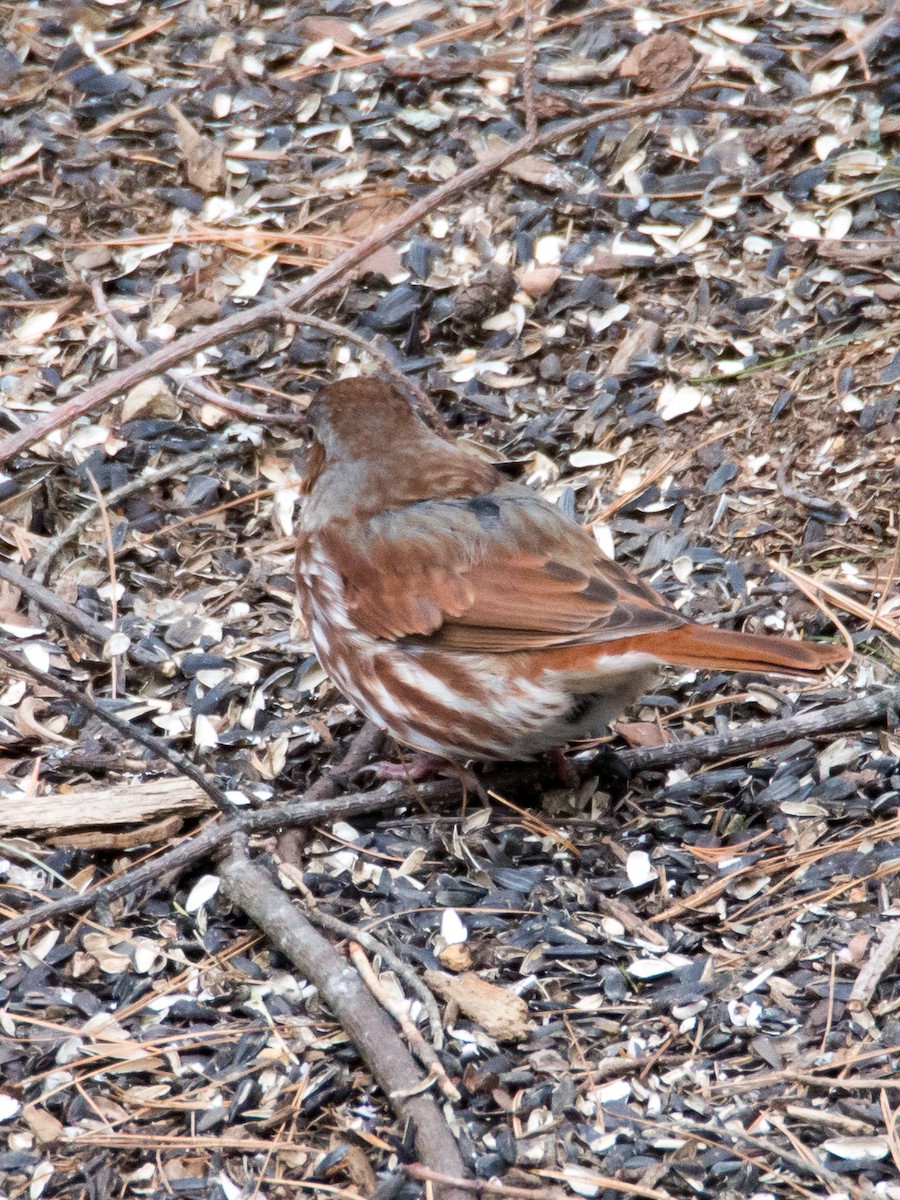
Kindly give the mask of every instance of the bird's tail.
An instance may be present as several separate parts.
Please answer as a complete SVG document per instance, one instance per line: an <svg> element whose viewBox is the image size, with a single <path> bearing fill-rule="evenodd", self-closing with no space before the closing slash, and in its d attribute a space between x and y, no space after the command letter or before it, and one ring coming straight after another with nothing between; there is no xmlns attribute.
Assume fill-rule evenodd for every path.
<svg viewBox="0 0 900 1200"><path fill-rule="evenodd" d="M665 661L675 666L756 672L775 671L807 676L821 673L827 666L845 662L849 656L845 647L828 644L819 644L770 636L741 633L690 623L658 635Z"/></svg>

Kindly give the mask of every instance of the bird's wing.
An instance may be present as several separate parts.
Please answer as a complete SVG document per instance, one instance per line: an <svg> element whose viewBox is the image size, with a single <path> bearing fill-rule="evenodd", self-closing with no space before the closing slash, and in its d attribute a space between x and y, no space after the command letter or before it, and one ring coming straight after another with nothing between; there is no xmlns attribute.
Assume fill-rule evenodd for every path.
<svg viewBox="0 0 900 1200"><path fill-rule="evenodd" d="M487 494L466 499L426 501L378 514L362 524L337 521L319 533L322 549L342 580L348 619L364 632L380 638L418 640L460 651L507 652L602 642L675 628L684 622L650 587L602 555L590 534L526 488L509 484Z"/></svg>

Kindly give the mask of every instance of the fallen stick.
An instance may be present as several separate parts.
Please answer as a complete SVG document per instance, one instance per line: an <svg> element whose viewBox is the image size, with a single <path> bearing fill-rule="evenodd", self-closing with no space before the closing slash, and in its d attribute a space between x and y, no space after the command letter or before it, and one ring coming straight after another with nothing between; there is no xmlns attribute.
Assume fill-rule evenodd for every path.
<svg viewBox="0 0 900 1200"><path fill-rule="evenodd" d="M0 938L67 913L88 909L158 880L162 875L184 868L239 833L272 831L378 811L412 800L443 801L458 796L459 784L449 779L418 785L414 794L405 783L390 783L368 793L353 793L329 800L323 795L330 781L325 776L298 801L237 815L210 827L163 854L86 893L50 902L0 924ZM718 737L698 738L658 748L619 752L618 756L632 773L674 766L684 762L714 760L716 755L744 757L800 737L858 727L875 721L900 701L900 684L864 701L854 701L817 713L808 714ZM55 688L58 681L21 664L22 670ZM516 773L512 768L507 774L507 782L515 783ZM348 762L353 748L346 758L348 776L352 778L353 768ZM0 657L12 662L14 657L0 650ZM533 767L525 778L533 778Z"/></svg>
<svg viewBox="0 0 900 1200"><path fill-rule="evenodd" d="M367 931L324 912L318 906L316 898L302 881L302 874L289 864L282 861L279 871L295 883L298 891L306 901L306 913L312 924L331 933L335 933L349 943L356 943L373 955L381 958L383 965L393 971L399 980L415 994L425 1009L434 1050L438 1051L443 1048L443 1028L441 1016L435 997L415 969L393 952L390 947ZM420 1059L427 1070L431 1063Z"/></svg>
<svg viewBox="0 0 900 1200"><path fill-rule="evenodd" d="M367 761L382 733L367 723L355 736L335 775L324 774L298 800L262 809L240 811L211 825L167 851L149 859L89 891L45 903L0 924L0 939L59 916L103 905L181 870L239 834L272 832L287 827L298 828L381 810L418 798L428 801L443 801L458 795L460 785L454 780L441 780L417 785L415 792L404 782L390 782L371 792L354 792L338 796L337 777L352 778Z"/></svg>
<svg viewBox="0 0 900 1200"><path fill-rule="evenodd" d="M28 912L11 918L0 925L0 939L42 922L73 912L92 908L96 904L109 902L182 869L215 850L237 834L273 832L285 827L303 827L341 819L346 819L411 802L417 794L431 800L446 800L459 795L459 784L452 779L417 785L416 794L403 782L391 782L371 792L355 792L333 798L311 799L308 793L291 803L251 811L217 822L165 852L144 862L88 892L45 903Z"/></svg>
<svg viewBox="0 0 900 1200"><path fill-rule="evenodd" d="M0 833L21 829L31 837L44 836L48 833L72 836L72 830L85 829L107 832L116 825L135 825L139 827L157 820L162 814L192 817L211 808L199 787L179 774L168 774L139 780L129 778L111 786L86 786L24 797L20 794L0 794Z"/></svg>
<svg viewBox="0 0 900 1200"><path fill-rule="evenodd" d="M800 738L806 738L868 726L886 716L891 709L900 708L900 683L866 698L735 731L727 734L698 737L657 747L632 749L616 753L616 758L632 774L648 770L656 771L692 762L712 762L740 757L746 757Z"/></svg>
<svg viewBox="0 0 900 1200"><path fill-rule="evenodd" d="M77 630L103 649L114 632L111 627L91 617L77 609L41 583L24 575L0 559L0 578L20 591L41 608L57 617L66 624ZM129 644L125 654L135 662L148 665L158 665L158 659L152 652L138 645Z"/></svg>
<svg viewBox="0 0 900 1200"><path fill-rule="evenodd" d="M273 414L263 410L258 410L220 395L213 388L199 380L189 378L180 382L166 372L164 379L177 395L180 390L194 397L197 402L203 405L210 404L243 421L258 421L265 424L272 420ZM101 281L95 278L90 286L95 306L114 338L139 358L147 357L149 352L144 348L131 328L122 324L108 305ZM283 426L302 425L306 422L303 412L289 412L280 415L279 421Z"/></svg>
<svg viewBox="0 0 900 1200"><path fill-rule="evenodd" d="M402 1031L412 1052L429 1073L445 1097L456 1104L462 1099L461 1094L449 1078L437 1052L437 1048L426 1041L406 1010L405 1001L393 997L383 985L369 962L359 941L351 940L348 948L351 959L365 985L382 1008L391 1016Z"/></svg>
<svg viewBox="0 0 900 1200"><path fill-rule="evenodd" d="M477 183L525 154L589 130L594 126L656 111L666 112L689 91L690 80L675 90L601 110L560 123L551 129L526 135L445 182L299 284L286 290L282 295L201 328L160 348L150 355L108 375L78 395L0 442L0 465L50 433L150 377L158 375L208 347L280 319L287 309L301 306L345 287L352 274L367 258L420 221L445 202L472 189Z"/></svg>
<svg viewBox="0 0 900 1200"><path fill-rule="evenodd" d="M177 771L188 778L204 791L215 806L224 814L234 813L234 806L229 800L222 789L212 782L191 760L162 739L144 732L116 714L104 709L76 687L62 681L34 666L0 646L0 661L4 662L12 669L55 691L70 701L73 705L83 707L127 739L134 740L173 765Z"/></svg>
<svg viewBox="0 0 900 1200"><path fill-rule="evenodd" d="M399 1119L412 1125L414 1145L421 1162L438 1176L451 1179L441 1190L442 1200L462 1200L464 1193L456 1182L468 1174L455 1140L435 1099L424 1088L428 1083L384 1010L378 1005L358 975L315 928L262 868L250 862L242 845L237 847L219 869L224 891L230 900L244 911L264 933L270 943L286 956L310 981L354 1045Z"/></svg>

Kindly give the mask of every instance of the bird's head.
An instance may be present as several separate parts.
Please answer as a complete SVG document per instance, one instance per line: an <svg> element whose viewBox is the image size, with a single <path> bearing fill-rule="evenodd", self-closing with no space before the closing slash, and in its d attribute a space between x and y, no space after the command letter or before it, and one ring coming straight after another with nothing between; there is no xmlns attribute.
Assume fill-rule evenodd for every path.
<svg viewBox="0 0 900 1200"><path fill-rule="evenodd" d="M324 453L326 463L382 457L399 439L403 442L424 437L430 441L435 437L413 410L409 402L397 387L383 380L372 377L357 377L336 382L324 388L307 408L307 416L315 438Z"/></svg>
<svg viewBox="0 0 900 1200"><path fill-rule="evenodd" d="M320 491L326 482L330 496L340 492L343 504L360 512L392 507L422 499L475 494L496 484L495 469L433 432L418 415L399 388L376 377L358 377L333 383L322 390L306 410L314 439L304 478L304 491L309 495L318 483Z"/></svg>

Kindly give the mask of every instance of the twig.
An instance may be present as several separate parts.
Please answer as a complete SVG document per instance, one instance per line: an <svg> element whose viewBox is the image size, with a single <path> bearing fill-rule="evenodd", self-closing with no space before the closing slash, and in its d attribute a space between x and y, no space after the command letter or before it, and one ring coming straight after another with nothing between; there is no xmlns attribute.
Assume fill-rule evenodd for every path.
<svg viewBox="0 0 900 1200"><path fill-rule="evenodd" d="M522 72L522 88L525 118L526 135L532 136L536 135L538 126L535 96L535 54L534 31L534 0L524 0L522 13L524 42L524 56Z"/></svg>
<svg viewBox="0 0 900 1200"><path fill-rule="evenodd" d="M871 83L866 56L866 52L882 35L895 19L897 15L897 6L893 0L889 0L882 15L865 26L860 32L858 37L853 36L853 28L848 20L841 29L844 39L844 43L825 52L813 61L809 71L818 71L831 62L845 60L852 57L859 57L865 81Z"/></svg>
<svg viewBox="0 0 900 1200"><path fill-rule="evenodd" d="M721 735L700 737L659 747L627 749L616 754L617 760L632 772L667 769L690 761L711 762L726 758L745 757L799 738L821 735L867 726L884 717L890 709L900 705L900 685L894 685L870 697Z"/></svg>
<svg viewBox="0 0 900 1200"><path fill-rule="evenodd" d="M847 1006L851 1012L859 1012L867 1008L882 977L900 953L900 919L891 919L885 923L883 936L861 967L852 987Z"/></svg>
<svg viewBox="0 0 900 1200"><path fill-rule="evenodd" d="M388 354L363 336L335 322L309 314L303 314L285 310L281 316L312 328L317 328L336 337L356 345L372 357L415 398L420 407L436 429L446 431L446 425L439 411L422 388L400 370ZM225 397L201 381L192 379L178 380L167 371L162 375L179 398L185 391L202 404L211 404L242 420L290 427L306 425L306 417L304 412L273 413L256 409ZM122 325L108 304L100 280L92 280L90 286L95 307L116 339L140 358L146 358L148 353L129 327Z"/></svg>
<svg viewBox="0 0 900 1200"><path fill-rule="evenodd" d="M896 1110L891 1109L887 1093L884 1089L879 1096L880 1106L890 1149L891 1157L896 1170L900 1171L900 1137L898 1137L898 1121L900 1121L900 1107Z"/></svg>
<svg viewBox="0 0 900 1200"><path fill-rule="evenodd" d="M662 462L648 472L636 485L614 499L586 523L589 529L596 524L605 522L621 508L643 492L653 483L669 471L715 442L734 437L750 428L750 423L730 429L720 429L711 434L700 443L689 447L683 451L667 456ZM598 495L599 487L591 499L591 504Z"/></svg>
<svg viewBox="0 0 900 1200"><path fill-rule="evenodd" d="M761 910L749 902L740 910L742 917L749 909L754 908L753 917L754 922L766 921L782 913L803 907L807 912L815 905L823 904L847 892L875 880L881 880L900 873L900 859L894 858L883 862L873 870L862 876L854 876L849 880L845 878L840 882L811 894L806 893L800 901L794 898ZM693 906L689 903L692 897L687 897L685 901L672 905L666 914L655 914L652 920L666 919L675 914L676 908L680 911ZM722 924L729 929L736 921L737 915ZM771 888L769 895L774 894L781 885ZM730 882L735 877L733 873L726 877ZM782 882L787 883L792 881L792 877ZM884 823L894 825L894 821Z"/></svg>
<svg viewBox="0 0 900 1200"><path fill-rule="evenodd" d="M220 788L213 783L185 756L161 739L135 728L131 723L104 709L80 690L39 669L0 646L0 657L13 671L27 676L62 695L73 704L86 709L125 737L141 744L169 762L181 773L189 778L201 788L223 814L232 814L235 808Z"/></svg>
<svg viewBox="0 0 900 1200"><path fill-rule="evenodd" d="M312 923L362 946L371 954L378 956L420 1000L427 1015L434 1049L440 1050L443 1045L443 1029L440 1012L433 994L417 973L385 944L370 933L319 909L314 896L302 885L307 902L307 915ZM291 875L290 864L282 863L280 869ZM296 883L300 888L302 881L297 878ZM423 1062L427 1068L431 1062Z"/></svg>
<svg viewBox="0 0 900 1200"><path fill-rule="evenodd" d="M477 1180L453 1179L447 1176L442 1176L419 1163L404 1165L403 1169L414 1179L424 1182L451 1184L482 1196L492 1196L509 1197L513 1200L564 1200L566 1193L558 1188L528 1188L504 1184L502 1180ZM631 1196L647 1198L647 1200L671 1200L667 1193L587 1170L585 1180L598 1189L604 1188Z"/></svg>
<svg viewBox="0 0 900 1200"><path fill-rule="evenodd" d="M645 1197L649 1200L671 1200L669 1193L659 1191L644 1185L633 1183L603 1174L597 1173L587 1168L581 1179L590 1184L626 1195L637 1197ZM561 1171L544 1168L535 1168L535 1174L540 1177L555 1179L568 1183L568 1177Z"/></svg>
<svg viewBox="0 0 900 1200"><path fill-rule="evenodd" d="M225 894L253 920L270 940L311 982L353 1043L400 1120L411 1122L416 1152L429 1168L452 1179L442 1193L445 1200L460 1200L462 1192L455 1180L467 1174L457 1144L434 1098L419 1090L425 1081L386 1013L373 999L356 973L277 886L266 872L248 860L245 849L238 845L220 869Z"/></svg>
<svg viewBox="0 0 900 1200"><path fill-rule="evenodd" d="M245 421L258 421L262 423L277 423L287 426L301 426L307 422L304 413L293 413L273 414L230 400L199 380L187 379L179 381L167 372L163 372L163 377L173 389L177 397L183 390L194 396L200 403L213 405ZM131 329L122 325L109 307L100 280L91 280L90 287L96 308L115 338L140 359L148 357L148 352L141 344Z"/></svg>
<svg viewBox="0 0 900 1200"><path fill-rule="evenodd" d="M396 380L401 387L414 396L419 407L435 429L441 432L446 432L446 424L438 409L425 391L409 376L400 369L388 353L381 349L376 342L370 341L363 336L335 322L310 314L298 313L292 310L286 310L283 315L285 319L293 320L303 325L321 330L357 346L379 363L386 373ZM275 424L278 420L277 415L270 418Z"/></svg>
<svg viewBox="0 0 900 1200"><path fill-rule="evenodd" d="M727 1082L713 1084L714 1089L730 1094L788 1082L794 1082L824 1090L869 1091L900 1088L900 1079L895 1075L886 1077L844 1076L822 1076L807 1072L787 1070L759 1075L750 1075L733 1079Z"/></svg>
<svg viewBox="0 0 900 1200"><path fill-rule="evenodd" d="M89 909L96 904L108 904L114 899L150 884L158 884L161 878L188 866L240 833L267 833L286 827L300 827L341 818L351 818L410 802L414 797L408 786L401 782L392 782L370 792L350 793L333 798L313 797L317 784L296 801L240 814L214 824L169 850L129 870L88 892L43 904L0 925L0 939L42 922L73 912ZM443 801L458 797L460 785L454 780L439 780L417 785L417 794L431 801Z"/></svg>
<svg viewBox="0 0 900 1200"><path fill-rule="evenodd" d="M207 854L238 832L261 832L376 811L408 801L412 796L406 784L387 784L373 792L349 794L325 804L316 790L329 782L325 776L304 797L290 804L243 814L209 828L166 853L85 894L45 904L0 926L0 938L65 913L91 908L96 902L105 902L157 880L163 874L181 868ZM802 737L864 726L883 717L892 706L900 703L900 685L870 698L719 737L704 737L663 747L622 751L616 757L632 772L663 769L690 761L713 761L720 757L745 756ZM421 800L442 801L459 794L456 781L442 780L418 785L416 793ZM48 676L50 686L56 687L58 682ZM100 709L101 719L110 716ZM129 737L136 732L127 726Z"/></svg>
<svg viewBox="0 0 900 1200"><path fill-rule="evenodd" d="M711 1137L714 1143L727 1146L730 1140L757 1147L775 1159L785 1162L804 1175L812 1175L836 1190L840 1189L857 1198L864 1194L861 1189L848 1185L846 1176L842 1176L813 1159L809 1160L802 1155L786 1149L769 1139L734 1128L720 1128L716 1124L680 1119L671 1123L670 1132L677 1136L683 1132L702 1137Z"/></svg>
<svg viewBox="0 0 900 1200"><path fill-rule="evenodd" d="M468 40L477 35L490 30L500 30L511 23L522 11L514 4L503 12L484 20L465 25L452 27L447 30L418 39L405 47L407 53L417 53L449 41ZM300 67L288 67L276 73L276 78L303 80L325 73L330 73L345 63L345 59L336 65L334 57L330 56L320 62ZM353 54L353 69L384 63L389 56L390 51ZM341 49L346 54L346 47Z"/></svg>
<svg viewBox="0 0 900 1200"><path fill-rule="evenodd" d="M161 537L182 526L189 525L206 520L211 517L248 504L254 504L257 500L275 495L283 484L273 484L233 498L198 512L192 512L169 522L157 530L157 536ZM298 480L289 486L299 489L302 480Z"/></svg>
<svg viewBox="0 0 900 1200"><path fill-rule="evenodd" d="M826 1019L820 1046L820 1053L824 1055L826 1053L834 1017L835 984L836 980L836 956L832 951L829 978L829 987L827 1001L827 1010Z"/></svg>
<svg viewBox="0 0 900 1200"><path fill-rule="evenodd" d="M0 561L0 578L18 589L41 608L59 618L62 622L79 631L103 648L114 632L110 627L75 608L36 580L25 576L7 563ZM131 645L125 652L136 663L148 665L158 665L158 660L152 652L137 645Z"/></svg>
<svg viewBox="0 0 900 1200"><path fill-rule="evenodd" d="M85 472L96 498L105 536L110 588L110 605L111 631L114 635L118 630L118 612L117 575L115 563L115 551L108 511L95 477L85 464ZM120 683L124 688L124 679L120 680L122 651L114 651L110 649L109 654L111 670L111 698L116 700Z"/></svg>
<svg viewBox="0 0 900 1200"><path fill-rule="evenodd" d="M346 286L354 271L370 256L452 198L470 191L476 184L518 158L538 148L572 138L598 125L673 107L686 93L693 81L689 78L674 90L637 101L621 104L561 123L551 128L522 138L454 176L306 279L288 290L283 295L210 324L168 344L145 358L110 374L43 417L37 419L0 442L0 464L6 461L37 441L153 375L161 374L171 367L214 344L236 336L280 318L285 310L308 304Z"/></svg>
<svg viewBox="0 0 900 1200"><path fill-rule="evenodd" d="M41 163L29 163L9 170L5 172L0 172L0 188L9 184L31 176L41 174Z"/></svg>
<svg viewBox="0 0 900 1200"><path fill-rule="evenodd" d="M169 478L187 471L200 464L218 457L228 450L238 448L223 440L218 440L200 451L182 456L177 456L170 462L158 468L145 470L140 476L107 493L104 499L107 508L112 508L131 496ZM53 560L68 543L77 539L93 518L97 510L97 505L91 505L71 521L69 525L48 543L41 558L31 576L39 584L45 583Z"/></svg>
<svg viewBox="0 0 900 1200"><path fill-rule="evenodd" d="M459 1102L461 1094L449 1078L434 1048L422 1037L402 1003L398 1003L381 983L365 956L362 945L357 941L350 941L348 948L350 957L360 976L376 1000L398 1024L412 1052L435 1080L443 1095L452 1102Z"/></svg>
<svg viewBox="0 0 900 1200"><path fill-rule="evenodd" d="M696 377L691 380L692 385L728 383L814 355L827 352L844 346L873 340L888 339L900 330L900 323L894 322L858 333L831 336L807 348L755 363L731 374L720 374ZM820 93L816 99L823 98Z"/></svg>
<svg viewBox="0 0 900 1200"><path fill-rule="evenodd" d="M810 1161L804 1157L780 1146L773 1141L745 1131L736 1127L737 1122L731 1123L727 1128L718 1123L689 1120L680 1115L669 1123L669 1132L677 1137L686 1137L709 1146L727 1149L748 1163L760 1165L759 1155L752 1156L741 1151L735 1143L742 1143L762 1150L774 1159L786 1162L803 1174L813 1174L830 1184L833 1189L839 1186L855 1200L860 1200L872 1194L870 1190L864 1191L846 1182L846 1176L841 1176L814 1159ZM652 1130L658 1127L658 1121L654 1118L635 1116L633 1121ZM716 1089L722 1091L725 1085L715 1084ZM778 1072L779 1076L789 1077L787 1072ZM540 1174L551 1174L541 1170ZM772 1166L773 1173L778 1169Z"/></svg>
<svg viewBox="0 0 900 1200"><path fill-rule="evenodd" d="M846 639L850 636L834 615L815 595L815 591L820 592L839 608L856 616L863 621L868 621L867 629L875 625L892 638L900 638L900 620L880 613L881 605L874 611L844 593L828 581L818 578L812 578L793 568L777 564L772 560L768 560L768 565L793 583L841 629ZM882 597L882 602L889 592L886 587Z"/></svg>
<svg viewBox="0 0 900 1200"><path fill-rule="evenodd" d="M872 1128L871 1123L828 1109L820 1109L812 1106L794 1103L785 1103L784 1110L787 1115L796 1117L807 1124L815 1124L838 1129L845 1133L852 1135L861 1135L871 1132Z"/></svg>
<svg viewBox="0 0 900 1200"><path fill-rule="evenodd" d="M841 666L835 678L841 680L851 665L855 648L852 636L847 627L816 593L814 589L820 586L818 582L787 566L778 563L772 559L767 559L767 565L774 571L794 584L803 595L836 627L848 650L848 658Z"/></svg>
<svg viewBox="0 0 900 1200"><path fill-rule="evenodd" d="M897 578L898 568L900 564L900 528L898 528L895 545L885 583L881 587L881 595L877 606L864 628L866 632L877 623L882 616L882 612L889 598L891 590ZM880 570L876 567L877 575L880 575Z"/></svg>

